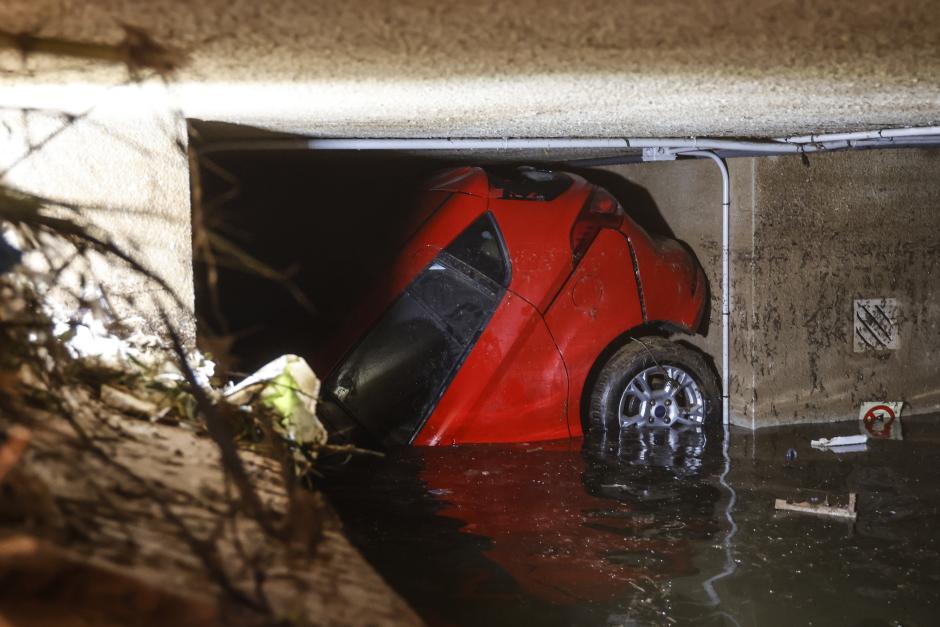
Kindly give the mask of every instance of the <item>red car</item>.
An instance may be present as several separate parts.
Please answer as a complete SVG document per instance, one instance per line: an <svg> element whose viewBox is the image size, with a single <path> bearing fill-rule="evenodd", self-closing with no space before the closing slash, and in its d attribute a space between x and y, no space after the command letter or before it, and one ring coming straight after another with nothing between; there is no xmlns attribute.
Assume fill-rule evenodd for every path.
<svg viewBox="0 0 940 627"><path fill-rule="evenodd" d="M700 428L711 415L718 393L712 370L698 352L664 338L667 334L695 332L701 322L708 295L703 270L677 241L652 237L634 222L610 193L573 174L521 168L507 175L466 167L443 173L428 183L407 243L382 284L359 313L350 333L341 334L330 374L325 380L321 410L329 429L348 424L378 443L427 445L548 440L580 436L587 427L595 429L685 425Z"/></svg>

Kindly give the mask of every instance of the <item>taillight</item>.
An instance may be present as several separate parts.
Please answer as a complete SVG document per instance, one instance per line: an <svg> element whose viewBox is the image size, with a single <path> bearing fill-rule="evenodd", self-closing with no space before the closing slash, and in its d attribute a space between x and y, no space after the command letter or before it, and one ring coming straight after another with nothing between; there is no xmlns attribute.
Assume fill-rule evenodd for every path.
<svg viewBox="0 0 940 627"><path fill-rule="evenodd" d="M570 240L572 253L575 263L583 256L601 229L606 228L620 228L624 214L624 210L615 198L603 189L596 188L588 199L581 211L571 231Z"/></svg>

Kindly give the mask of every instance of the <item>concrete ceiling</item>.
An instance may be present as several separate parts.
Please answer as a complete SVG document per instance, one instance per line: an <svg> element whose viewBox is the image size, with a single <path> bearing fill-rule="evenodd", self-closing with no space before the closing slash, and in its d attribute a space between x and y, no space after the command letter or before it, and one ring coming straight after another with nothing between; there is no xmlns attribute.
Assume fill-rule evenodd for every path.
<svg viewBox="0 0 940 627"><path fill-rule="evenodd" d="M7 0L0 4L0 28L87 41L116 42L123 36L119 21L143 27L156 39L188 51L192 60L178 75L171 91L187 115L278 131L347 136L653 136L712 135L761 136L906 125L928 125L940 123L940 5L934 0L619 0L483 0L455 2L436 0L272 0ZM0 54L0 77L22 84L25 69L31 82L73 88L78 84L102 84L121 79L112 72L83 70Z"/></svg>

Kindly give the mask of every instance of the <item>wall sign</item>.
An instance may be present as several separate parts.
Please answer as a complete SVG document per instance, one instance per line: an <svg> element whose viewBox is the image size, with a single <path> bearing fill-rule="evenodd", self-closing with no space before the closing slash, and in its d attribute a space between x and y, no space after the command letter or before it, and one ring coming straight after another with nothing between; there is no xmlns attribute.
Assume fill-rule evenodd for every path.
<svg viewBox="0 0 940 627"><path fill-rule="evenodd" d="M861 432L870 438L885 439L902 439L900 415L904 402L866 402L861 404L859 416Z"/></svg>
<svg viewBox="0 0 940 627"><path fill-rule="evenodd" d="M853 340L854 352L894 350L898 349L898 315L899 311L898 300L891 298L882 299L862 299L854 301L853 334Z"/></svg>

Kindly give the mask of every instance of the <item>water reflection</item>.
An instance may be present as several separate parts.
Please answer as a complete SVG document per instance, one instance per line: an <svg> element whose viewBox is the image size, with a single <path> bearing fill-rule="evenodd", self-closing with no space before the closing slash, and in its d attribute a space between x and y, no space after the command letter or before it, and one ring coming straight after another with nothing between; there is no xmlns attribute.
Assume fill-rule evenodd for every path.
<svg viewBox="0 0 940 627"><path fill-rule="evenodd" d="M628 464L632 466L655 467L670 470L674 477L691 477L702 474L705 450L708 439L704 427L675 427L643 430L632 429L624 433L617 431L605 432L587 437L584 442L585 457L590 461L616 461L617 465Z"/></svg>
<svg viewBox="0 0 940 627"><path fill-rule="evenodd" d="M413 587L413 574L395 574L400 592L433 622L469 624L517 624L521 620L543 624L617 624L628 617L644 624L666 624L677 600L670 583L677 577L691 577L703 581L720 569L720 563L703 573L696 545L708 541L722 528L717 507L723 496L715 480L722 470L721 433L705 434L701 429L689 428L600 436L591 439L522 445L496 445L400 450L381 469L373 468L372 493L380 500L406 492L423 494L422 509L431 510L438 523L422 520L420 533L429 541L429 548L450 556L444 566L438 557L402 557L403 562L417 567L421 561L436 563L438 588L432 596ZM349 515L348 495L336 484L332 490L339 509ZM371 539L363 549L389 563L388 547L376 550ZM501 608L497 615L467 610L472 604ZM409 482L405 467L417 472L417 485L404 490Z"/></svg>
<svg viewBox="0 0 940 627"><path fill-rule="evenodd" d="M577 442L516 446L487 446L423 451L424 468L419 476L443 504L439 514L462 521L461 532L484 536L492 542L484 555L507 571L528 594L551 603L607 602L637 591L635 585L660 577L693 573L688 536L705 537L715 530L714 505L720 494L706 481L693 480L705 467L702 447L694 455L695 446L677 446L673 438L645 438L635 446L609 440L589 441L580 452Z"/></svg>
<svg viewBox="0 0 940 627"><path fill-rule="evenodd" d="M401 449L383 461L361 460L326 478L325 485L353 540L382 575L431 625L763 625L822 624L856 625L933 624L940 605L940 495L934 474L940 459L940 421L921 419L905 423L905 441L871 441L865 452L839 455L810 448L811 439L857 432L856 424L787 427L756 432L736 431L728 441L719 433L684 432L650 433L638 438L602 436L579 441L513 446L474 446L438 449ZM854 524L817 516L774 512L774 498L844 498L850 491L858 493L858 520Z"/></svg>

